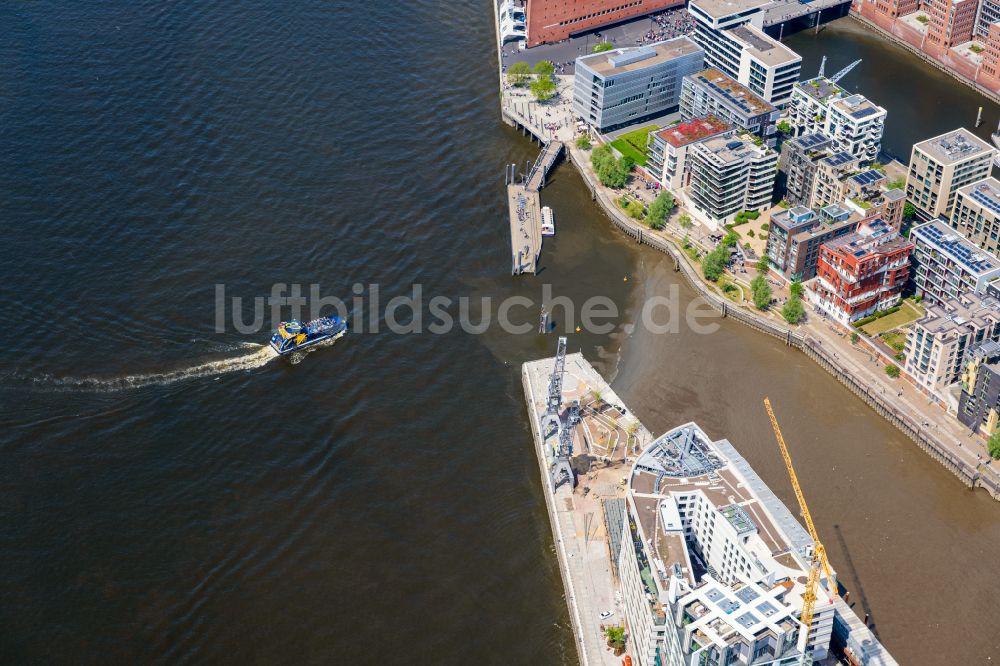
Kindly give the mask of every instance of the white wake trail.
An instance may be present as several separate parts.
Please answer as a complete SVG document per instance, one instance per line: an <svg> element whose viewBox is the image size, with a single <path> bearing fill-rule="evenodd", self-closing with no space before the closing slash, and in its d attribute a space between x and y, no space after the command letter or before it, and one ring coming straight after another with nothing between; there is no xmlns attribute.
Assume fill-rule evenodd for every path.
<svg viewBox="0 0 1000 666"><path fill-rule="evenodd" d="M120 377L102 378L95 377L77 378L54 378L44 377L36 378L36 383L72 390L115 391L140 388L157 385L165 385L188 379L216 376L260 368L279 356L269 345L253 345L254 351L240 356L210 362L186 368L166 372L130 375Z"/></svg>

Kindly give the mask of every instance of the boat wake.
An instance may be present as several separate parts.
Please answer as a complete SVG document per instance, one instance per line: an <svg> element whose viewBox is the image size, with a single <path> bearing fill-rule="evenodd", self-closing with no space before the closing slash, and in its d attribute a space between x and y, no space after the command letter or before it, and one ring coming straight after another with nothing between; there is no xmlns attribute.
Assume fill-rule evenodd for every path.
<svg viewBox="0 0 1000 666"><path fill-rule="evenodd" d="M185 380L204 377L214 377L241 371L246 371L261 367L280 356L268 345L255 345L246 345L254 350L236 357L209 362L186 368L164 372L132 375L108 378L91 377L73 378L35 377L34 382L39 385L67 390L106 392L117 391L169 384Z"/></svg>

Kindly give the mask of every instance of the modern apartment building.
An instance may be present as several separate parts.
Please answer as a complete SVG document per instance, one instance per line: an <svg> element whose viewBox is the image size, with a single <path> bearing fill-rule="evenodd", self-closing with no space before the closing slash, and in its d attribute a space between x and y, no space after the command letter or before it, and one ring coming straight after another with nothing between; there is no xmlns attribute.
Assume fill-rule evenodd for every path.
<svg viewBox="0 0 1000 666"><path fill-rule="evenodd" d="M901 228L906 193L901 189L889 187L888 177L882 172L871 168L843 176L838 179L828 177L829 171L824 171L822 180L817 176L818 184L814 191L817 197L841 202L844 207L863 217L871 217L878 216L897 231Z"/></svg>
<svg viewBox="0 0 1000 666"><path fill-rule="evenodd" d="M842 202L844 198L844 180L860 170L860 164L856 157L845 151L834 152L818 161L812 187L808 201L808 206L816 208Z"/></svg>
<svg viewBox="0 0 1000 666"><path fill-rule="evenodd" d="M931 304L924 315L911 326L908 332L905 351L906 358L905 371L920 388L940 399L948 401L948 387L959 380L966 352L983 342L1000 340L1000 302L990 296L968 293L940 304Z"/></svg>
<svg viewBox="0 0 1000 666"><path fill-rule="evenodd" d="M863 216L878 216L897 231L901 229L906 198L903 189L890 187L885 174L874 170L868 170L851 176L845 179L845 195L842 201L845 207Z"/></svg>
<svg viewBox="0 0 1000 666"><path fill-rule="evenodd" d="M949 226L942 220L934 220L915 227L910 231L910 239L915 245L913 257L914 264L913 279L917 293L923 296L928 303L942 304L970 292L984 293L990 280L1000 275L1000 259L978 247Z"/></svg>
<svg viewBox="0 0 1000 666"><path fill-rule="evenodd" d="M751 24L751 20L770 4L770 0L747 0L737 3L724 0L690 0L688 10L696 21L694 37L706 52L706 63L748 87L756 94L775 106L782 107L789 101L793 85L798 81L801 70L801 57Z"/></svg>
<svg viewBox="0 0 1000 666"><path fill-rule="evenodd" d="M817 277L808 283L810 301L833 318L845 325L891 307L898 302L909 275L909 259L914 246L883 221L875 218L862 221L856 231L826 243L821 247L817 268Z"/></svg>
<svg viewBox="0 0 1000 666"><path fill-rule="evenodd" d="M961 379L961 393L957 413L959 421L975 432L981 432L988 437L994 433L1000 420L1000 344L993 341L986 341L973 348L966 354Z"/></svg>
<svg viewBox="0 0 1000 666"><path fill-rule="evenodd" d="M815 132L786 140L782 145L779 161L779 168L786 176L786 193L784 198L793 204L808 205L810 201L815 182L819 161L829 156L833 139L821 132Z"/></svg>
<svg viewBox="0 0 1000 666"><path fill-rule="evenodd" d="M638 47L624 48L582 56L576 60L573 97L573 110L601 133L675 110L679 104L682 77L703 70L704 52L688 36Z"/></svg>
<svg viewBox="0 0 1000 666"><path fill-rule="evenodd" d="M527 46L532 47L545 43L551 43L564 40L576 34L620 22L624 20L674 7L681 7L685 3L671 0L527 0L526 6L527 20Z"/></svg>
<svg viewBox="0 0 1000 666"><path fill-rule="evenodd" d="M815 277L821 245L855 231L861 218L840 207L833 205L818 212L799 206L773 213L770 220L765 253L772 269L789 281L805 281Z"/></svg>
<svg viewBox="0 0 1000 666"><path fill-rule="evenodd" d="M829 106L824 129L833 139L837 149L851 154L865 164L876 160L881 149L881 140L887 113L885 109L873 103L860 94L854 94L831 101Z"/></svg>
<svg viewBox="0 0 1000 666"><path fill-rule="evenodd" d="M864 165L876 159L880 151L887 111L859 94L849 94L827 78L820 76L797 84L793 89L788 109L789 123L797 136L822 131L832 138L834 150L846 152L857 158Z"/></svg>
<svg viewBox="0 0 1000 666"><path fill-rule="evenodd" d="M959 188L950 222L952 226L968 239L984 250L997 255L1000 247L1000 182L992 176L981 181Z"/></svg>
<svg viewBox="0 0 1000 666"><path fill-rule="evenodd" d="M771 149L763 145L757 145L750 135L743 134L738 136L716 137L694 144L688 154L691 176L687 194L690 200L692 214L704 220L713 227L732 221L736 213L742 211L762 211L769 207L773 193L777 164L777 154Z"/></svg>
<svg viewBox="0 0 1000 666"><path fill-rule="evenodd" d="M993 147L964 128L960 128L915 144L911 152L906 185L908 199L915 205L917 217L922 220L950 216L958 190L966 185L985 179L990 175L995 152Z"/></svg>
<svg viewBox="0 0 1000 666"><path fill-rule="evenodd" d="M821 581L808 646L800 618L813 540L727 440L712 441L694 422L665 433L640 453L628 477L621 551L617 563L626 625L629 629L633 663L637 666L688 666L694 664L753 664L757 666L790 666L806 660L827 657L836 611L830 591L837 581Z"/></svg>
<svg viewBox="0 0 1000 666"><path fill-rule="evenodd" d="M734 135L734 131L732 127L714 115L687 121L649 134L648 159L645 169L664 187L675 191L687 186L690 179L690 171L687 156L692 145L714 137Z"/></svg>
<svg viewBox="0 0 1000 666"><path fill-rule="evenodd" d="M825 127L828 107L833 100L838 99L844 95L844 89L824 76L818 76L798 83L794 86L791 94L790 103L787 108L788 122L796 136L823 131Z"/></svg>
<svg viewBox="0 0 1000 666"><path fill-rule="evenodd" d="M775 142L775 123L780 114L778 110L748 88L713 67L685 77L682 83L680 102L681 118L686 121L711 115L719 118L730 125L745 132L759 136L769 145L773 146Z"/></svg>

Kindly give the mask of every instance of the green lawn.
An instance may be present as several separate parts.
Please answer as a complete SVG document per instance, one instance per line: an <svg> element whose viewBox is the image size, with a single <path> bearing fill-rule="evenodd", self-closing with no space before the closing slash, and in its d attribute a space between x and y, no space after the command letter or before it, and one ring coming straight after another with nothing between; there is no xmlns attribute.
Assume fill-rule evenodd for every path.
<svg viewBox="0 0 1000 666"><path fill-rule="evenodd" d="M901 309L899 311L876 320L862 327L862 329L870 338L880 334L908 324L920 318L923 314L923 308L918 305L914 305L910 300L903 301Z"/></svg>
<svg viewBox="0 0 1000 666"><path fill-rule="evenodd" d="M901 331L888 331L881 334L881 339L889 346L897 352L902 352L905 347L906 337L906 333Z"/></svg>
<svg viewBox="0 0 1000 666"><path fill-rule="evenodd" d="M652 124L624 134L617 139L611 142L611 145L623 155L627 155L633 159L637 165L644 166L646 162L648 136L650 132L657 130L659 126Z"/></svg>

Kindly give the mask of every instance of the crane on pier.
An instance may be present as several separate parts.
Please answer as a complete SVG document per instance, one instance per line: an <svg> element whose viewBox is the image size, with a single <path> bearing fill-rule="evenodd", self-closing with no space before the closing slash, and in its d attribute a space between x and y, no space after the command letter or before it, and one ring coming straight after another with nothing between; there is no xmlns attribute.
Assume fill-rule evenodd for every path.
<svg viewBox="0 0 1000 666"><path fill-rule="evenodd" d="M809 534L813 541L814 545L802 607L801 619L806 635L805 641L808 646L809 636L821 575L825 573L830 587L831 603L836 584L824 547L820 541L812 518L808 508L780 428L769 399L765 397L764 404L780 449L798 503Z"/></svg>

